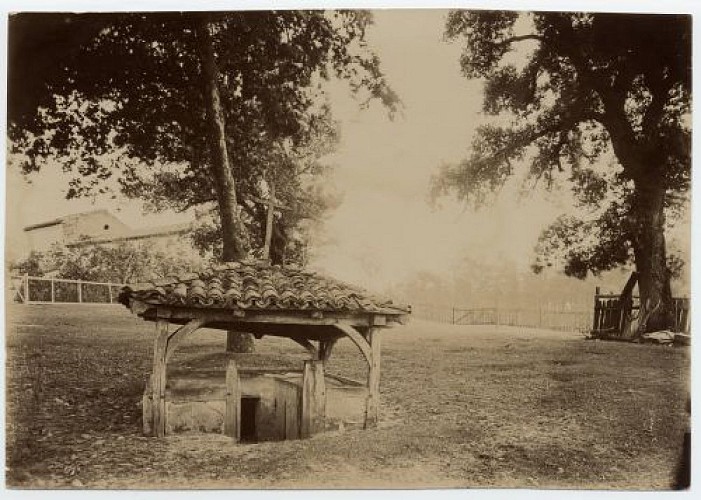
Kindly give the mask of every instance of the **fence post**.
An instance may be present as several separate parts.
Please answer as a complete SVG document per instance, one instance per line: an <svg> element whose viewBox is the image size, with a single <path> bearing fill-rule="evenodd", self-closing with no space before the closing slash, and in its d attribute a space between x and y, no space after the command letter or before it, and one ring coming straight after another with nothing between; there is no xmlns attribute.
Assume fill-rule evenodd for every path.
<svg viewBox="0 0 701 500"><path fill-rule="evenodd" d="M77 289L78 303L82 303L82 284L79 280L77 283Z"/></svg>
<svg viewBox="0 0 701 500"><path fill-rule="evenodd" d="M452 323L454 326L455 322L455 307L452 307Z"/></svg>
<svg viewBox="0 0 701 500"><path fill-rule="evenodd" d="M51 286L51 303L54 303L55 301L55 284L53 277L50 282Z"/></svg>
<svg viewBox="0 0 701 500"><path fill-rule="evenodd" d="M24 297L24 303L27 304L29 303L29 277L28 273L25 273L23 277Z"/></svg>
<svg viewBox="0 0 701 500"><path fill-rule="evenodd" d="M112 286L111 283L108 283L109 300L110 304L114 303L113 302Z"/></svg>
<svg viewBox="0 0 701 500"><path fill-rule="evenodd" d="M592 330L595 331L599 329L600 319L601 313L599 301L599 297L601 290L599 286L595 286L594 310L594 317L593 321Z"/></svg>

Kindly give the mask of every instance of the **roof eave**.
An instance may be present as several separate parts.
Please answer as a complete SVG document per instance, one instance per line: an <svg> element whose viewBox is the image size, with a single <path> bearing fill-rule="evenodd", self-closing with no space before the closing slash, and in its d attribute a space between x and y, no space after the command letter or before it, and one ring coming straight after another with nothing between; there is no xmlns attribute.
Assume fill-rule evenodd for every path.
<svg viewBox="0 0 701 500"><path fill-rule="evenodd" d="M60 219L56 219L51 221L35 224L24 227L23 231L28 232L37 229L54 226L59 225L63 223L63 219L61 217Z"/></svg>

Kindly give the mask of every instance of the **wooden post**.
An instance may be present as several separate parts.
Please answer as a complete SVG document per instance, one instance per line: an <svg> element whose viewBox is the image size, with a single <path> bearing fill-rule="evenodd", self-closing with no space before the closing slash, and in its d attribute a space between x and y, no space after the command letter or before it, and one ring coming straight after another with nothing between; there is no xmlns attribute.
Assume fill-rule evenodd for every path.
<svg viewBox="0 0 701 500"><path fill-rule="evenodd" d="M78 281L77 284L77 288L78 302L81 303L82 303L82 285L80 281Z"/></svg>
<svg viewBox="0 0 701 500"><path fill-rule="evenodd" d="M266 222L263 256L263 259L270 260L270 251L274 218L275 200L275 186L274 182L270 182L270 188Z"/></svg>
<svg viewBox="0 0 701 500"><path fill-rule="evenodd" d="M679 331L683 333L690 334L690 299L685 298L680 301L680 305L682 312L680 319L679 327Z"/></svg>
<svg viewBox="0 0 701 500"><path fill-rule="evenodd" d="M618 316L616 319L616 326L621 337L628 338L632 338L638 333L632 330L631 317L633 301L633 290L638 280L638 273L633 271L620 294L618 303L619 307Z"/></svg>
<svg viewBox="0 0 701 500"><path fill-rule="evenodd" d="M303 376L301 424L300 433L300 438L306 438L323 431L325 428L326 412L326 392L324 374L324 362L319 360L306 360L304 363Z"/></svg>
<svg viewBox="0 0 701 500"><path fill-rule="evenodd" d="M152 434L157 437L165 436L166 420L165 390L166 388L166 361L168 337L168 321L159 318L156 322L156 337L154 343L154 349L153 372L151 381L152 387Z"/></svg>
<svg viewBox="0 0 701 500"><path fill-rule="evenodd" d="M112 286L111 284L106 285L108 286L109 302L111 304L113 303L113 299Z"/></svg>
<svg viewBox="0 0 701 500"><path fill-rule="evenodd" d="M599 325L600 321L600 302L599 304L600 286L595 287L594 308L594 312L592 330L596 331L600 329Z"/></svg>
<svg viewBox="0 0 701 500"><path fill-rule="evenodd" d="M318 359L326 362L329 358L333 348L338 339L339 338L333 338L328 340L320 340L319 346L318 353L319 351Z"/></svg>
<svg viewBox="0 0 701 500"><path fill-rule="evenodd" d="M300 432L301 420L302 392L299 387L293 385L291 389L292 397L287 397L285 404L285 426L284 431L286 440L293 439L298 439L301 437Z"/></svg>
<svg viewBox="0 0 701 500"><path fill-rule="evenodd" d="M29 277L27 273L25 273L23 282L25 291L24 298L24 304L28 304L30 300L29 289Z"/></svg>
<svg viewBox="0 0 701 500"><path fill-rule="evenodd" d="M366 402L366 413L364 426L366 429L376 427L379 419L379 402L380 396L379 392L380 382L380 353L381 349L380 338L380 330L376 328L370 328L367 333L366 337L370 345L371 352L370 363L368 373L368 396Z"/></svg>
<svg viewBox="0 0 701 500"><path fill-rule="evenodd" d="M54 303L55 301L55 286L54 281L52 278L50 282L51 286L51 302Z"/></svg>
<svg viewBox="0 0 701 500"><path fill-rule="evenodd" d="M240 381L236 361L232 358L228 361L226 373L226 392L224 426L224 434L234 439L236 442L240 442L241 416L241 398Z"/></svg>
<svg viewBox="0 0 701 500"><path fill-rule="evenodd" d="M152 380L153 376L149 376L146 382L146 385L144 393L142 397L142 415L143 435L152 435L153 430L153 422L152 418L153 416L152 399L153 393L152 389L153 385Z"/></svg>

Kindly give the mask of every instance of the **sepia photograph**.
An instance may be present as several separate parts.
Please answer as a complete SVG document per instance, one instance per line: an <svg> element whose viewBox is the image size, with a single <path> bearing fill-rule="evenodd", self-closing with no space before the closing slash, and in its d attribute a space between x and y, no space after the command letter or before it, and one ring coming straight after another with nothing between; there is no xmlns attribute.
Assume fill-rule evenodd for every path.
<svg viewBox="0 0 701 500"><path fill-rule="evenodd" d="M103 11L58 4L49 11L22 7L6 11L5 294L5 488L19 494L31 490L448 490L473 489L648 491L694 491L691 462L692 180L692 8L643 11L582 6L509 10L483 2L440 8L263 7L234 2L226 10L174 3L152 11L146 1L140 9Z"/></svg>

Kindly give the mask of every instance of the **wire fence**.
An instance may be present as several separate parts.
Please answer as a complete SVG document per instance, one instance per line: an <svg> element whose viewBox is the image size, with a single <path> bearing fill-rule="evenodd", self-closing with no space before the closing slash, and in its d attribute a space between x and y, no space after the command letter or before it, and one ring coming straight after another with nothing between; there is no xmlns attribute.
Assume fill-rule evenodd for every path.
<svg viewBox="0 0 701 500"><path fill-rule="evenodd" d="M412 306L412 317L435 322L460 325L482 325L513 326L556 330L570 332L588 332L592 327L594 309L581 309L573 310L565 306L552 306L533 308L512 308L490 307L483 308L445 307L422 304Z"/></svg>
<svg viewBox="0 0 701 500"><path fill-rule="evenodd" d="M41 277L25 276L11 276L10 281L10 294L12 301L27 304L109 304L116 303L120 289L125 285L120 283L98 282Z"/></svg>

